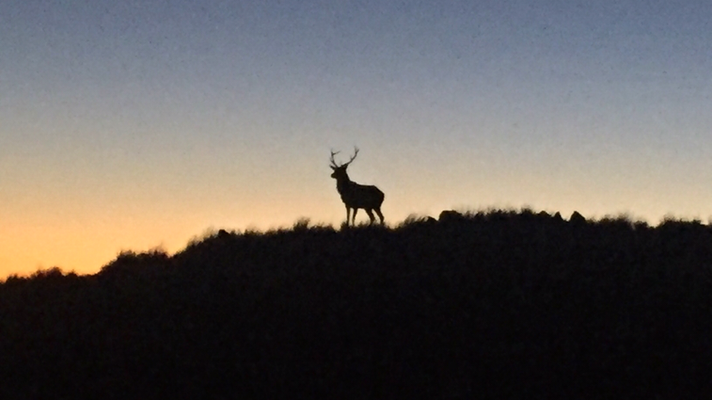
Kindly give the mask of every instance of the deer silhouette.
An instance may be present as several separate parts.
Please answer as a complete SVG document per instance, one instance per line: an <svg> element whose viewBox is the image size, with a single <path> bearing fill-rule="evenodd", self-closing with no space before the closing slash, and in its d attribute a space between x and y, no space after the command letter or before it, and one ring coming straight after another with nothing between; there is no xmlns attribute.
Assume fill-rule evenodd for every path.
<svg viewBox="0 0 712 400"><path fill-rule="evenodd" d="M359 208L364 209L369 216L371 225L375 220L373 213L374 210L380 218L380 223L384 224L384 217L380 209L382 203L384 199L384 193L375 186L369 185L360 185L350 180L346 170L350 163L354 161L360 149L355 147L354 154L348 162L339 165L335 162L334 156L340 152L331 151L330 166L333 171L331 177L336 179L337 189L344 204L345 204L347 213L346 225L348 226L351 218L351 225L355 225L355 218ZM353 209L353 213L351 216L351 209Z"/></svg>

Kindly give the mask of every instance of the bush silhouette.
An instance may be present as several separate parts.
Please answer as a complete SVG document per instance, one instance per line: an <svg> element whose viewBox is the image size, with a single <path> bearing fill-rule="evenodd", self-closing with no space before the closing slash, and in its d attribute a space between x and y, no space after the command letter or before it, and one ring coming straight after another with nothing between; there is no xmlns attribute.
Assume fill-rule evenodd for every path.
<svg viewBox="0 0 712 400"><path fill-rule="evenodd" d="M446 213L438 219L414 216L396 227L358 226L338 231L329 226L312 226L303 218L291 228L264 232L230 232L222 230L191 242L183 251L171 256L158 249L145 253L122 252L96 275L81 276L56 269L39 272L28 278L10 277L0 287L0 398L305 398L376 398L569 397L695 397L711 391L707 367L712 356L708 335L712 328L712 229L697 222L668 220L655 228L623 217L597 221L532 212L492 210L474 213Z"/></svg>

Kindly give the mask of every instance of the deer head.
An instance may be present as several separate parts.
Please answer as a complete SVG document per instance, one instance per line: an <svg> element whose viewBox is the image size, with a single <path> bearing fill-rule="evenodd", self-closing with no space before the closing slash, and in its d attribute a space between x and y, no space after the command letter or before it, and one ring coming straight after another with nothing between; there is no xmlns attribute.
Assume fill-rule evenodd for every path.
<svg viewBox="0 0 712 400"><path fill-rule="evenodd" d="M331 151L330 162L331 162L330 166L333 171L331 177L338 180L343 179L349 180L346 170L349 165L357 156L359 149L355 147L354 155L350 157L350 159L347 163L337 164L334 159L334 156L339 153L339 151L335 152L333 150Z"/></svg>

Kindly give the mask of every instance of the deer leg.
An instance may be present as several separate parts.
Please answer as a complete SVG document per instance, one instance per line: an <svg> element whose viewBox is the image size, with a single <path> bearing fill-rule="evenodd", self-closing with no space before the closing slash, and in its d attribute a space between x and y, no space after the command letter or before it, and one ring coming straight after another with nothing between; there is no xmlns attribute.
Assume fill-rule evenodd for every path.
<svg viewBox="0 0 712 400"><path fill-rule="evenodd" d="M375 219L375 218L373 214L372 209L366 208L365 211L366 211L368 215L370 220L370 224L374 224L373 223Z"/></svg>
<svg viewBox="0 0 712 400"><path fill-rule="evenodd" d="M355 226L355 219L358 209L359 208L353 208L352 221L352 225Z"/></svg>
<svg viewBox="0 0 712 400"><path fill-rule="evenodd" d="M375 211L379 217L382 225L384 222L384 217L381 211L380 212L380 208L376 208Z"/></svg>

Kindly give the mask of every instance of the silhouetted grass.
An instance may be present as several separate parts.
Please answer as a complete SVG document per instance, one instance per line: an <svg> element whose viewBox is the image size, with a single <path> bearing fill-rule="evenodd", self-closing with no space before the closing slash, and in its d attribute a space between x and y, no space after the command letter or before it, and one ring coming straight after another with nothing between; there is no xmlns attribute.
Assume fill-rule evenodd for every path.
<svg viewBox="0 0 712 400"><path fill-rule="evenodd" d="M438 220L413 215L395 227L363 226L336 229L299 219L292 228L261 232L209 232L172 257L159 249L144 253L123 252L94 276L65 275L58 269L39 272L28 278L10 277L0 287L0 398L104 399L119 398L463 398L483 397L652 398L699 398L710 391L712 312L712 229L698 221L666 220L655 228L620 215L591 222L580 216L568 219L528 210L443 213Z"/></svg>

